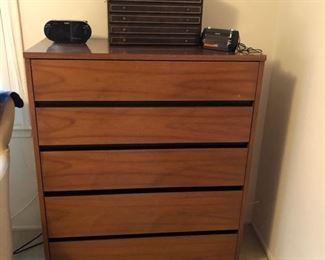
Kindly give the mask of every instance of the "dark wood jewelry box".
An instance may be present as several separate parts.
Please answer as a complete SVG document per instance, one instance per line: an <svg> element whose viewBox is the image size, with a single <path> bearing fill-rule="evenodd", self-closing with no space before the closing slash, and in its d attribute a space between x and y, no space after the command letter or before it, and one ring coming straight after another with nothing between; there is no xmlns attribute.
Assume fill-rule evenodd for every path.
<svg viewBox="0 0 325 260"><path fill-rule="evenodd" d="M110 44L115 45L200 45L200 40L202 18L203 0L108 0L108 10L109 34Z"/></svg>

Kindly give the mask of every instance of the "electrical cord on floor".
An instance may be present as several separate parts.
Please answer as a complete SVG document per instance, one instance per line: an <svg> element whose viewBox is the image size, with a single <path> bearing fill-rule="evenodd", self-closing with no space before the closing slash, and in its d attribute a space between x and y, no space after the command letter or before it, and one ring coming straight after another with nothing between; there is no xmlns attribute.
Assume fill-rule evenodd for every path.
<svg viewBox="0 0 325 260"><path fill-rule="evenodd" d="M25 206L24 206L14 214L13 215L12 217L11 215L11 220L12 220L22 213L26 208L27 208L36 200L38 193L36 192L33 196L29 202L27 202Z"/></svg>
<svg viewBox="0 0 325 260"><path fill-rule="evenodd" d="M40 245L43 244L43 240L42 242L39 242L30 246L27 245L29 245L34 241L40 237L41 237L42 233L39 233L38 235L33 238L29 241L24 244L15 250L14 249L13 255L16 255L23 252ZM26 247L27 246L29 247Z"/></svg>

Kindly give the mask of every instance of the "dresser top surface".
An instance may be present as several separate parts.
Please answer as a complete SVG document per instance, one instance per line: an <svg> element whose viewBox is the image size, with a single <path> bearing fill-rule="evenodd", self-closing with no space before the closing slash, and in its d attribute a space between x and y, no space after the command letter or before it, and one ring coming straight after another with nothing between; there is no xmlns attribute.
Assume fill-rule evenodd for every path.
<svg viewBox="0 0 325 260"><path fill-rule="evenodd" d="M110 46L107 39L92 38L85 44L56 44L46 38L23 53L25 58L34 59L71 59L116 60L180 60L188 61L192 60L207 61L263 61L266 59L266 55L256 54L252 54L248 55L219 52L211 50L202 49L201 47L186 47L182 46L170 47L140 47L130 46L126 47L116 46Z"/></svg>

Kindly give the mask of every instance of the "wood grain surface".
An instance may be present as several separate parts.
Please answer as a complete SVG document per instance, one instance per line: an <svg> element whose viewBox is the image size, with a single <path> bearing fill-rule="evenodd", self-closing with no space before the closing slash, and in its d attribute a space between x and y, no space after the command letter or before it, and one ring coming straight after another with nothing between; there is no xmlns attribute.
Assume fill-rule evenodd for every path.
<svg viewBox="0 0 325 260"><path fill-rule="evenodd" d="M43 189L43 180L41 172L41 165L39 147L39 143L37 130L36 113L34 103L34 97L32 81L32 75L31 60L25 59L26 80L27 80L29 106L30 118L32 128L32 132L35 160L35 167L37 180L38 192L38 198L40 210L40 214L42 227L42 234L45 239L43 243L44 247L44 255L46 260L50 260L49 251L49 244L47 238L48 235L47 230L47 225L45 205Z"/></svg>
<svg viewBox="0 0 325 260"><path fill-rule="evenodd" d="M49 191L80 190L142 188L165 187L221 186L236 186L243 185L245 170L247 153L247 149L243 148L234 149L226 148L224 149L181 149L151 150L91 151L60 151L42 152L41 155L44 190Z"/></svg>
<svg viewBox="0 0 325 260"><path fill-rule="evenodd" d="M45 254L46 259L142 259L146 260L189 259L238 259L249 192L248 186L254 151L259 98L261 94L263 67L266 56L261 54L251 55L217 52L196 47L111 47L107 39L92 38L85 44L56 44L46 39L25 52L28 90L34 141ZM35 108L35 101L239 101L254 101L253 107L72 107ZM207 143L212 142L249 142L248 149L206 149L200 148L190 149L142 150L62 151L40 152L43 145L114 144L183 143ZM167 232L226 230L238 230L238 235L218 235L138 238L49 242L49 238L59 237L102 236L117 234L133 234ZM141 193L93 195L92 190L149 187L206 186L238 185L243 185L243 191L216 191ZM87 190L92 195L45 197L43 191L69 191ZM182 4L190 1L178 0Z"/></svg>
<svg viewBox="0 0 325 260"><path fill-rule="evenodd" d="M238 229L239 221L239 215L242 196L242 191L217 191L213 192L179 192L157 193L147 193L112 195L100 195L53 197L45 197L46 205L49 237L71 237L105 235L154 233L167 232L198 231L221 230L227 230Z"/></svg>
<svg viewBox="0 0 325 260"><path fill-rule="evenodd" d="M178 260L196 260L200 259L209 260L234 260L237 235L209 235L207 236L191 236L169 237L140 238L134 239L108 240L75 241L67 242L56 242L50 243L51 260L88 260L101 259L124 260L169 260L173 259Z"/></svg>
<svg viewBox="0 0 325 260"><path fill-rule="evenodd" d="M257 84L256 96L255 98L256 100L254 106L252 123L250 143L249 144L249 150L247 160L245 179L243 195L242 206L240 221L240 226L237 245L237 249L236 254L238 259L239 256L240 246L242 242L244 234L244 226L246 219L247 213L249 209L249 205L248 205L250 194L250 179L252 174L253 166L254 162L253 161L255 155L257 159L259 157L253 153L256 153L257 147L259 142L257 136L257 132L262 130L257 129L258 123L258 118L259 108L262 91L262 86L264 67L264 63L260 63Z"/></svg>
<svg viewBox="0 0 325 260"><path fill-rule="evenodd" d="M152 108L121 108L106 107L102 108L37 108L38 132L40 145L89 144L153 143L220 142L245 142L249 141L252 107L210 107Z"/></svg>
<svg viewBox="0 0 325 260"><path fill-rule="evenodd" d="M165 47L144 46L128 48L120 46L110 46L108 39L95 38L91 37L86 44L66 44L54 43L46 38L24 52L24 57L32 59L62 59L66 60L70 59L75 60L110 60L141 61L145 60L150 61L194 61L198 62L205 61L217 62L222 61L252 62L256 61L260 62L265 61L266 56L262 54L252 54L246 55L238 53L227 53L204 49L200 46L190 47L184 47L180 48L179 46Z"/></svg>
<svg viewBox="0 0 325 260"><path fill-rule="evenodd" d="M208 62L146 61L135 61L131 63L127 61L111 61L37 60L33 60L33 77L35 97L37 101L61 100L69 101L73 100L112 101L129 100L133 101L176 100L253 100L255 95L255 89L258 70L258 62L219 62L214 63Z"/></svg>

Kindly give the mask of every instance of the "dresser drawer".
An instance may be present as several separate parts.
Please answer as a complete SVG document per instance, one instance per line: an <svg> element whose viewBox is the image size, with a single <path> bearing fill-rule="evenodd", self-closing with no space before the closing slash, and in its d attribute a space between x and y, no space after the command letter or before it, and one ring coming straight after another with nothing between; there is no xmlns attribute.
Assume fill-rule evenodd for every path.
<svg viewBox="0 0 325 260"><path fill-rule="evenodd" d="M165 5L167 4L153 5L145 4L137 5L130 3L132 4L111 4L110 7L110 11L116 13L140 13L144 14L149 13L160 14L158 13L167 14L201 14L201 6L191 5L186 6L182 5Z"/></svg>
<svg viewBox="0 0 325 260"><path fill-rule="evenodd" d="M74 107L70 108L36 108L39 143L41 145L111 144L159 143L182 143L227 142L248 142L249 138L252 112L252 107L131 107Z"/></svg>
<svg viewBox="0 0 325 260"><path fill-rule="evenodd" d="M111 189L142 188L173 187L216 186L238 186L243 185L246 164L247 148L219 148L217 149L168 149L160 150L156 149L142 150L123 150L101 151L54 151L41 153L42 168L44 191L50 191Z"/></svg>
<svg viewBox="0 0 325 260"><path fill-rule="evenodd" d="M63 197L45 197L45 203L49 237L67 237L132 234L158 233L196 231L223 230L234 230L239 228L240 207L242 196L242 191L218 191L212 192L208 192L178 192L156 193L147 193L112 195L65 196Z"/></svg>
<svg viewBox="0 0 325 260"><path fill-rule="evenodd" d="M43 60L32 60L35 101L46 101L57 100L61 101L84 100L96 101L127 100L135 101L176 100L254 100L257 75L259 63L255 62L194 62L140 61L129 62L125 61Z"/></svg>
<svg viewBox="0 0 325 260"><path fill-rule="evenodd" d="M61 242L56 242L50 243L50 247L51 259L56 260L56 259L63 260L63 259L76 260L110 259L117 260L168 260L172 259L183 260L196 260L200 259L209 260L234 260L237 237L237 235L211 235L189 236L165 237L137 238L131 239L79 241Z"/></svg>

